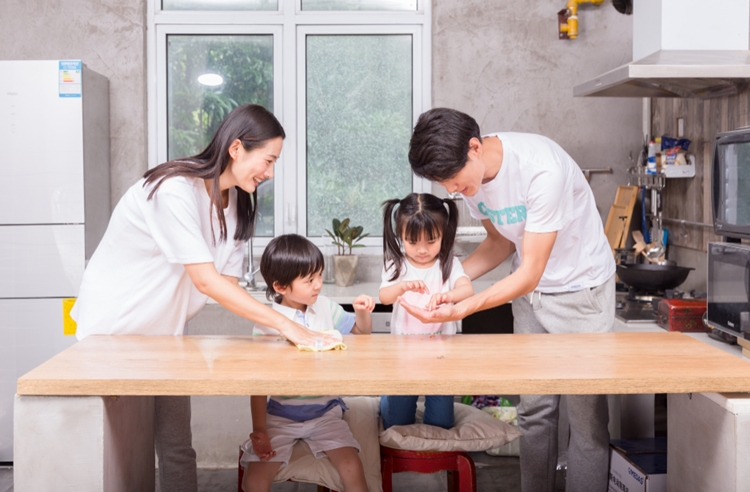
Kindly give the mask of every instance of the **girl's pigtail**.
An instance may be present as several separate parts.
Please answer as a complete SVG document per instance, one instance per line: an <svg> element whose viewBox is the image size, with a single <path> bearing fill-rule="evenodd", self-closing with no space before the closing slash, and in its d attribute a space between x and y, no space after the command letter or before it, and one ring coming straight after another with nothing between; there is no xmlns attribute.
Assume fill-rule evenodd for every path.
<svg viewBox="0 0 750 492"><path fill-rule="evenodd" d="M393 266L394 270L392 275L389 281L393 281L397 279L401 271L403 260L401 249L398 242L397 233L394 228L393 223L393 216L394 210L400 203L400 199L393 199L383 202L384 212L383 249L384 269L389 269L389 264Z"/></svg>
<svg viewBox="0 0 750 492"><path fill-rule="evenodd" d="M447 282L450 276L453 264L453 248L455 240L458 223L458 209L455 203L452 199L444 199L443 202L447 209L447 221L442 235L441 248L439 255L441 266L443 281Z"/></svg>

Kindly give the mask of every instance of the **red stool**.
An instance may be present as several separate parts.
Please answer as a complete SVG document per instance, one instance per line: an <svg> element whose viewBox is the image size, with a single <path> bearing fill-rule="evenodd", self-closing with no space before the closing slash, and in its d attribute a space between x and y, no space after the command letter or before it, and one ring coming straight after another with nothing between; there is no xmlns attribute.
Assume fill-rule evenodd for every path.
<svg viewBox="0 0 750 492"><path fill-rule="evenodd" d="M243 492L242 484L244 475L244 469L240 462L243 451L240 445L239 453L238 464L238 492ZM328 488L317 484L317 492L335 492ZM473 462L472 465L473 467Z"/></svg>
<svg viewBox="0 0 750 492"><path fill-rule="evenodd" d="M471 457L465 452L455 451L451 452L417 451L402 450L381 446L381 467L383 492L392 492L392 474L402 472L433 473L444 471L448 471L448 490L455 492L477 492L475 465Z"/></svg>

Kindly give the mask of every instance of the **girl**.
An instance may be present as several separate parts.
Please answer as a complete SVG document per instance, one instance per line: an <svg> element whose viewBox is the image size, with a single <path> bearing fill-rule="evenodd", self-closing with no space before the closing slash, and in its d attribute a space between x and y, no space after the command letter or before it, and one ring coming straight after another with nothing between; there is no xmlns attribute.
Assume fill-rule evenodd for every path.
<svg viewBox="0 0 750 492"><path fill-rule="evenodd" d="M260 105L244 105L233 110L222 123L207 148L196 156L165 163L151 170L125 193L113 212L108 228L85 270L77 301L71 313L77 324L78 340L90 335L182 335L187 322L199 312L210 297L229 310L252 321L275 327L292 342L310 345L320 336L255 300L237 284L242 265L244 244L252 235L256 212L258 183L273 177L273 166L280 154L285 133L277 119ZM190 396L155 397L155 446L159 461L161 491L197 491L195 452L191 446Z"/></svg>
<svg viewBox="0 0 750 492"><path fill-rule="evenodd" d="M411 304L433 310L443 304L456 303L473 295L473 288L459 261L453 257L453 247L458 221L457 207L452 200L443 200L433 195L412 193L402 200L394 199L384 202L384 267L379 295L382 304L394 304L391 323L392 333L413 335L456 334L455 322L437 323L423 323L410 315L396 300L400 297ZM383 396L381 400L381 415L386 429L393 425L407 425L415 422L417 396ZM453 396L426 396L424 423L445 428L453 428Z"/></svg>

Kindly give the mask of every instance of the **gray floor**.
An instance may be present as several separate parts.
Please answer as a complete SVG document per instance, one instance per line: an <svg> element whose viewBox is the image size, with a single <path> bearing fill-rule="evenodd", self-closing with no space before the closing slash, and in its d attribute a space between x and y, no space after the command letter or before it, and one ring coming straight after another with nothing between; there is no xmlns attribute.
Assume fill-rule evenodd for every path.
<svg viewBox="0 0 750 492"><path fill-rule="evenodd" d="M477 492L511 492L520 491L520 473L518 457L493 457L482 453L471 453L477 470ZM446 474L442 473L427 475L412 473L400 473L393 476L394 491L423 492L430 492L447 490ZM236 470L208 470L200 469L199 474L199 491L204 492L236 492L237 476ZM286 482L274 485L271 492L316 492L316 485ZM0 492L13 492L13 475L12 468L0 467ZM557 490L564 491L564 478L559 473Z"/></svg>

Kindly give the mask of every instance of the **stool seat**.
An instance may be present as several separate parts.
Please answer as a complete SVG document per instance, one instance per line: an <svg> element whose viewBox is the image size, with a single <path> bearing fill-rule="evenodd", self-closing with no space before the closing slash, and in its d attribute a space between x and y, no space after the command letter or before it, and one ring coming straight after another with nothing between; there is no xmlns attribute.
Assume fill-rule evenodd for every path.
<svg viewBox="0 0 750 492"><path fill-rule="evenodd" d="M449 491L462 492L476 492L476 472L473 460L465 451L416 451L391 448L381 445L381 470L383 481L383 492L392 492L392 474L403 472L432 473L448 471L448 483Z"/></svg>

